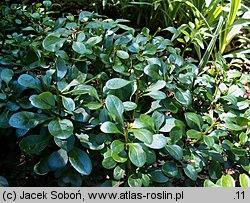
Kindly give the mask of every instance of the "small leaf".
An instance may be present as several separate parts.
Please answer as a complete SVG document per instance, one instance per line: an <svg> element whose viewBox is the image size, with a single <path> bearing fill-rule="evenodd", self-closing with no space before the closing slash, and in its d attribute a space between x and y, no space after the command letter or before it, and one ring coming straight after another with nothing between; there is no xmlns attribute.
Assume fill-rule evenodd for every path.
<svg viewBox="0 0 250 203"><path fill-rule="evenodd" d="M217 161L214 160L214 162L213 160L209 167L209 172L208 170L210 178L215 180L220 178L222 174L222 169L220 165Z"/></svg>
<svg viewBox="0 0 250 203"><path fill-rule="evenodd" d="M86 46L81 42L73 42L72 47L73 50L78 53L82 55L86 53L87 49L86 51Z"/></svg>
<svg viewBox="0 0 250 203"><path fill-rule="evenodd" d="M204 136L204 139L203 137L205 144L209 147L213 147L213 146L215 142L213 137L209 136Z"/></svg>
<svg viewBox="0 0 250 203"><path fill-rule="evenodd" d="M19 145L22 151L27 154L34 154L39 155L41 151L45 149L48 146L50 138L49 136L37 135L30 135L24 138L20 141Z"/></svg>
<svg viewBox="0 0 250 203"><path fill-rule="evenodd" d="M162 134L154 134L153 136L153 140L151 144L149 144L145 143L145 145L152 149L161 149L165 147L167 142L167 141L166 137Z"/></svg>
<svg viewBox="0 0 250 203"><path fill-rule="evenodd" d="M115 167L117 163L116 162L111 156L109 157L104 158L102 162L102 166L106 169L111 169Z"/></svg>
<svg viewBox="0 0 250 203"><path fill-rule="evenodd" d="M123 134L117 127L115 124L109 121L106 122L102 124L100 129L102 129L100 130L105 133L109 133L113 134L111 133L118 134Z"/></svg>
<svg viewBox="0 0 250 203"><path fill-rule="evenodd" d="M102 41L102 38L100 36L97 36L89 38L86 42L86 44L88 44L92 46L97 44Z"/></svg>
<svg viewBox="0 0 250 203"><path fill-rule="evenodd" d="M49 92L44 92L38 95L32 95L29 99L32 105L37 108L44 109L50 109L54 107L55 107L55 99L53 94Z"/></svg>
<svg viewBox="0 0 250 203"><path fill-rule="evenodd" d="M135 174L133 174L129 176L128 181L128 185L131 187L141 187L142 185L142 181L140 177L136 177L138 176Z"/></svg>
<svg viewBox="0 0 250 203"><path fill-rule="evenodd" d="M166 86L166 82L163 80L158 80L157 82L150 85L146 90L147 92L156 91L161 89L165 87Z"/></svg>
<svg viewBox="0 0 250 203"><path fill-rule="evenodd" d="M59 170L65 167L68 161L68 156L66 151L62 149L59 150L54 152L48 157L48 165L51 170Z"/></svg>
<svg viewBox="0 0 250 203"><path fill-rule="evenodd" d="M153 135L149 130L145 129L130 129L129 132L133 132L134 136L138 139L146 144L152 144L153 139Z"/></svg>
<svg viewBox="0 0 250 203"><path fill-rule="evenodd" d="M42 44L44 49L50 52L55 52L59 50L63 45L66 40L66 38L61 38L53 35L49 35L44 39Z"/></svg>
<svg viewBox="0 0 250 203"><path fill-rule="evenodd" d="M172 157L179 161L181 160L183 155L183 151L181 147L177 145L166 145L165 148Z"/></svg>
<svg viewBox="0 0 250 203"><path fill-rule="evenodd" d="M69 111L74 111L75 109L75 101L74 103L73 99L62 96L62 101L64 108L68 110Z"/></svg>
<svg viewBox="0 0 250 203"><path fill-rule="evenodd" d="M171 162L165 162L162 167L162 169L163 173L169 177L173 177L177 176L178 172L178 168L175 163Z"/></svg>
<svg viewBox="0 0 250 203"><path fill-rule="evenodd" d="M242 187L244 187L249 188L250 186L250 179L248 175L244 174L240 174L239 179L241 188Z"/></svg>
<svg viewBox="0 0 250 203"><path fill-rule="evenodd" d="M8 182L6 178L2 176L0 176L0 187L8 187L9 186Z"/></svg>
<svg viewBox="0 0 250 203"><path fill-rule="evenodd" d="M128 59L129 58L129 54L126 52L121 50L117 50L117 56L122 59Z"/></svg>
<svg viewBox="0 0 250 203"><path fill-rule="evenodd" d="M193 166L189 164L188 164L183 168L185 173L191 180L196 181L198 175L194 167L195 166Z"/></svg>
<svg viewBox="0 0 250 203"><path fill-rule="evenodd" d="M199 139L202 135L203 134L199 131L192 129L191 129L186 132L186 133L189 138L194 139Z"/></svg>
<svg viewBox="0 0 250 203"><path fill-rule="evenodd" d="M15 73L11 70L6 68L2 70L1 75L1 79L8 85L12 78L14 74Z"/></svg>
<svg viewBox="0 0 250 203"><path fill-rule="evenodd" d="M65 74L66 76L67 70L67 69L64 59L59 56L58 55L56 62L57 77L60 79L64 78Z"/></svg>
<svg viewBox="0 0 250 203"><path fill-rule="evenodd" d="M143 149L141 145L138 143L130 143L129 146L129 157L131 161L134 165L138 167L142 167L146 162L146 154Z"/></svg>
<svg viewBox="0 0 250 203"><path fill-rule="evenodd" d="M109 80L108 80L106 84L106 87L109 89L119 89L131 83L132 82L134 81L129 81L124 79L118 78L113 78Z"/></svg>
<svg viewBox="0 0 250 203"><path fill-rule="evenodd" d="M235 187L235 182L233 178L230 174L226 174L228 175L224 175L220 178L222 179L221 184L222 182L222 187Z"/></svg>
<svg viewBox="0 0 250 203"><path fill-rule="evenodd" d="M164 92L156 90L157 91L152 91L148 93L142 95L145 96L149 96L154 99L157 100L162 100L166 98L166 94Z"/></svg>
<svg viewBox="0 0 250 203"><path fill-rule="evenodd" d="M127 101L128 102L123 102L123 104L125 111L131 111L137 108L137 107L136 103Z"/></svg>
<svg viewBox="0 0 250 203"><path fill-rule="evenodd" d="M147 44L143 52L143 55L155 55L155 54L157 50L155 45L151 44Z"/></svg>
<svg viewBox="0 0 250 203"><path fill-rule="evenodd" d="M27 74L22 74L18 79L18 83L23 86L25 87L34 89L35 88L40 89L40 85L36 79L35 79L31 76Z"/></svg>
<svg viewBox="0 0 250 203"><path fill-rule="evenodd" d="M113 172L114 179L118 180L122 179L125 175L126 174L125 165L121 164L121 165L116 166Z"/></svg>
<svg viewBox="0 0 250 203"><path fill-rule="evenodd" d="M40 114L31 112L24 111L16 113L11 116L9 121L9 125L15 128L26 129L28 129L33 128L42 123L48 118L45 114Z"/></svg>
<svg viewBox="0 0 250 203"><path fill-rule="evenodd" d="M144 69L144 73L149 76L156 80L162 80L162 78L159 74L160 66L155 64L151 64L147 65Z"/></svg>
<svg viewBox="0 0 250 203"><path fill-rule="evenodd" d="M56 120L52 120L48 125L48 129L51 135L52 135L60 139L66 139L70 137L73 133L74 128L73 124L70 120L66 119L61 120L59 119L54 119Z"/></svg>
<svg viewBox="0 0 250 203"><path fill-rule="evenodd" d="M118 122L123 125L123 119L124 107L122 101L117 97L113 95L108 95L106 99L106 106L108 110L114 121Z"/></svg>
<svg viewBox="0 0 250 203"><path fill-rule="evenodd" d="M185 91L179 88L177 88L177 91L175 93L175 97L178 102L186 106L190 106L192 102L192 96L190 91L188 90Z"/></svg>
<svg viewBox="0 0 250 203"><path fill-rule="evenodd" d="M60 139L56 137L54 137L54 141L57 146L63 149L68 152L72 150L74 148L75 142L75 136L73 135L68 138L66 139Z"/></svg>
<svg viewBox="0 0 250 203"><path fill-rule="evenodd" d="M151 179L153 181L159 183L164 183L168 182L169 178L166 176L164 174L161 169L158 169L154 170L154 171L150 173Z"/></svg>
<svg viewBox="0 0 250 203"><path fill-rule="evenodd" d="M201 116L196 114L197 113L190 112L186 112L185 114L184 112L185 119L187 123L188 126L192 129L196 129L201 130L202 127L201 127L203 124Z"/></svg>
<svg viewBox="0 0 250 203"><path fill-rule="evenodd" d="M119 140L115 140L111 143L110 147L112 151L117 152L122 152L124 150L125 144Z"/></svg>
<svg viewBox="0 0 250 203"><path fill-rule="evenodd" d="M80 149L75 147L69 153L69 161L73 168L81 174L85 175L89 175L91 173L92 169L92 164L90 159L87 153L84 151Z"/></svg>

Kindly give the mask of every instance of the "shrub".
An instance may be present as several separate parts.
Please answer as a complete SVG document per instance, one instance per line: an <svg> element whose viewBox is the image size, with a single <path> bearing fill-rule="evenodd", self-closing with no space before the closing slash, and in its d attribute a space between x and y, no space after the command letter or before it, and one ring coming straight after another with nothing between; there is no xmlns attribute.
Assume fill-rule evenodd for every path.
<svg viewBox="0 0 250 203"><path fill-rule="evenodd" d="M53 5L50 1L45 1L33 10L21 8L14 11L31 20L21 24L21 30L1 34L2 49L0 59L1 90L0 99L1 103L0 128L14 130L16 135L20 139L19 146L24 154L36 156L40 159L34 167L35 174L44 175L52 172L60 185L86 186L91 185L116 186L204 186L213 185L209 179L214 181L222 177L221 182L229 177L229 172L237 181L239 174L248 173L250 169L249 158L249 125L250 119L249 100L245 99L245 86L250 80L249 76L227 66L220 54L209 71L201 70L194 64L183 59L180 55L180 49L174 47L171 41L162 37L149 34L149 29L145 28L138 34L134 29L125 25L126 20L101 19L99 15L85 11L81 12L78 18L71 15L56 19L51 18L49 10ZM227 181L221 186L232 186ZM249 182L248 175L241 175L245 179ZM1 19L2 24L7 19Z"/></svg>

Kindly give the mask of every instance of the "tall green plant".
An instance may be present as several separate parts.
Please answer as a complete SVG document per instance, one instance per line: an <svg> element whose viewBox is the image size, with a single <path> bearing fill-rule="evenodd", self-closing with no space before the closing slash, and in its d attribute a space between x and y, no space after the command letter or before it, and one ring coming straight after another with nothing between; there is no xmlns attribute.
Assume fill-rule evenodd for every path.
<svg viewBox="0 0 250 203"><path fill-rule="evenodd" d="M230 10L226 21L222 28L222 30L219 39L219 53L223 54L225 50L227 45L230 43L233 38L237 33L238 32L230 33L231 32L233 28L231 27L235 20L237 16L237 12L239 8L241 0L231 0L230 3Z"/></svg>

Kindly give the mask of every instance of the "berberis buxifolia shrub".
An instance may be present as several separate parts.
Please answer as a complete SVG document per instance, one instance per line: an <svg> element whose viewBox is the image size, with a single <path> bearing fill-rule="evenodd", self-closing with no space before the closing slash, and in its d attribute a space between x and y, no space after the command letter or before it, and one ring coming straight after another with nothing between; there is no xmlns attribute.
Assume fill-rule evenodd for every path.
<svg viewBox="0 0 250 203"><path fill-rule="evenodd" d="M180 50L172 45L171 41L162 37L150 34L146 27L139 33L124 24L125 20L102 19L96 14L85 11L81 12L78 19L69 14L55 20L50 15L49 8L53 6L48 0L30 10L26 7L16 5L11 9L6 7L2 10L6 15L1 20L1 26L19 26L18 30L1 31L1 45L0 66L1 85L0 102L1 108L0 123L1 133L7 128L11 128L20 139L19 145L24 154L37 156L41 159L34 167L35 174L44 175L54 172L59 185L87 185L86 181L96 181L98 185L102 183L109 186L209 186L215 185L212 181L218 180L216 184L222 186L234 186L234 179L239 181L239 185L244 186L249 185L249 144L250 101L244 98L245 91L243 85L250 82L249 75L230 69L219 55L209 71L199 70L197 66L180 57ZM10 12L16 15L11 17Z"/></svg>

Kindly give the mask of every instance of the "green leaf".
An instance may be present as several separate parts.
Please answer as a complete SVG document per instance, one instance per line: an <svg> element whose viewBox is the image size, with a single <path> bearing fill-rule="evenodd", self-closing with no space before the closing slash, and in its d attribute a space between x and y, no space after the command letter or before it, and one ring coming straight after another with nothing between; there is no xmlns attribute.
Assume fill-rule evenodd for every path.
<svg viewBox="0 0 250 203"><path fill-rule="evenodd" d="M128 181L128 185L131 187L141 187L142 185L142 179L135 174L133 174L129 176Z"/></svg>
<svg viewBox="0 0 250 203"><path fill-rule="evenodd" d="M73 42L72 47L73 50L79 54L83 55L84 54L85 54L87 50L86 51L86 46L81 42Z"/></svg>
<svg viewBox="0 0 250 203"><path fill-rule="evenodd" d="M11 70L6 68L2 70L1 75L1 79L8 85L12 78L14 74L15 73Z"/></svg>
<svg viewBox="0 0 250 203"><path fill-rule="evenodd" d="M244 174L240 174L239 179L241 188L242 187L244 187L249 188L250 186L250 179L248 175Z"/></svg>
<svg viewBox="0 0 250 203"><path fill-rule="evenodd" d="M128 59L129 58L129 54L126 52L121 50L117 50L117 56L122 59Z"/></svg>
<svg viewBox="0 0 250 203"><path fill-rule="evenodd" d="M213 146L215 143L214 138L210 136L204 136L204 139L203 137L205 144L209 147L213 147Z"/></svg>
<svg viewBox="0 0 250 203"><path fill-rule="evenodd" d="M86 42L86 44L88 44L92 46L97 44L102 41L102 38L100 36L97 36L89 38Z"/></svg>
<svg viewBox="0 0 250 203"><path fill-rule="evenodd" d="M55 99L53 94L49 92L44 92L38 95L34 95L30 96L30 98L29 99L32 105L37 108L44 109L50 109L54 107L55 107Z"/></svg>
<svg viewBox="0 0 250 203"><path fill-rule="evenodd" d="M151 172L150 171L151 180L158 183L164 183L168 182L169 178L166 176L164 174L161 169L157 169L155 170Z"/></svg>
<svg viewBox="0 0 250 203"><path fill-rule="evenodd" d="M160 127L161 127L165 120L165 116L161 113L157 112L159 111L154 111L152 115L152 117L154 120L154 124L157 131L159 131Z"/></svg>
<svg viewBox="0 0 250 203"><path fill-rule="evenodd" d="M203 134L199 131L192 129L191 129L186 132L186 133L189 138L194 139L199 139L202 135Z"/></svg>
<svg viewBox="0 0 250 203"><path fill-rule="evenodd" d="M106 169L111 169L115 167L117 163L116 162L111 156L104 158L102 162L102 166Z"/></svg>
<svg viewBox="0 0 250 203"><path fill-rule="evenodd" d="M128 102L123 102L123 104L125 111L131 111L137 108L137 107L136 103L127 101Z"/></svg>
<svg viewBox="0 0 250 203"><path fill-rule="evenodd" d="M29 135L21 140L19 144L21 150L26 154L34 154L39 155L42 150L43 150L48 146L50 138L49 136L39 135Z"/></svg>
<svg viewBox="0 0 250 203"><path fill-rule="evenodd" d="M75 147L69 153L69 161L73 168L81 174L84 175L89 175L91 173L92 169L92 164L90 159L87 153L84 151L80 149Z"/></svg>
<svg viewBox="0 0 250 203"><path fill-rule="evenodd" d="M54 141L57 146L63 149L68 152L72 150L75 144L75 136L71 135L73 136L68 137L70 138L64 139L60 139L56 137L54 137Z"/></svg>
<svg viewBox="0 0 250 203"><path fill-rule="evenodd" d="M144 69L144 73L149 76L156 80L162 80L162 78L159 74L160 66L156 64L151 64L147 65Z"/></svg>
<svg viewBox="0 0 250 203"><path fill-rule="evenodd" d="M179 161L181 160L183 155L183 151L181 147L177 145L166 145L165 148L171 156L175 159Z"/></svg>
<svg viewBox="0 0 250 203"><path fill-rule="evenodd" d="M90 102L84 105L84 106L90 109L91 110L96 110L101 108L102 107L102 103L94 102Z"/></svg>
<svg viewBox="0 0 250 203"><path fill-rule="evenodd" d="M156 46L152 44L147 44L143 52L143 55L155 55L157 50Z"/></svg>
<svg viewBox="0 0 250 203"><path fill-rule="evenodd" d="M154 99L157 100L162 100L166 98L166 94L164 92L156 90L157 91L152 91L148 93L142 95L145 96L149 96Z"/></svg>
<svg viewBox="0 0 250 203"><path fill-rule="evenodd" d="M51 170L59 170L65 167L68 162L68 156L66 151L62 149L59 150L54 152L48 157L48 165Z"/></svg>
<svg viewBox="0 0 250 203"><path fill-rule="evenodd" d="M67 69L64 59L59 56L58 55L56 62L57 77L60 79L64 78L65 74L66 76L67 70Z"/></svg>
<svg viewBox="0 0 250 203"><path fill-rule="evenodd" d="M157 82L150 85L146 90L147 92L156 91L161 89L165 87L166 86L166 82L163 80L158 80Z"/></svg>
<svg viewBox="0 0 250 203"><path fill-rule="evenodd" d="M236 124L232 123L226 122L224 126L230 130L237 131L242 131L242 127Z"/></svg>
<svg viewBox="0 0 250 203"><path fill-rule="evenodd" d="M214 160L214 162L213 160L209 167L209 172L208 170L210 178L216 180L220 178L222 174L222 170L221 166L218 162Z"/></svg>
<svg viewBox="0 0 250 203"><path fill-rule="evenodd" d="M117 162L121 163L125 163L127 161L128 157L127 152L125 151L118 152L112 151L111 155L113 159Z"/></svg>
<svg viewBox="0 0 250 203"><path fill-rule="evenodd" d="M146 154L143 149L141 145L138 143L130 143L129 146L129 157L131 161L134 165L138 167L142 167L146 162Z"/></svg>
<svg viewBox="0 0 250 203"><path fill-rule="evenodd" d="M109 112L114 121L118 122L123 125L123 119L124 107L122 101L117 97L113 95L108 95L106 99L106 105L107 109Z"/></svg>
<svg viewBox="0 0 250 203"><path fill-rule="evenodd" d="M162 169L163 173L169 177L173 177L177 176L178 172L178 168L176 164L172 162L165 162L162 167Z"/></svg>
<svg viewBox="0 0 250 203"><path fill-rule="evenodd" d="M73 99L62 96L62 102L65 109L69 111L74 111L75 109L75 101L74 103Z"/></svg>
<svg viewBox="0 0 250 203"><path fill-rule="evenodd" d="M55 52L59 50L63 45L66 40L66 38L61 38L53 35L49 35L44 39L42 44L44 49L50 52Z"/></svg>
<svg viewBox="0 0 250 203"><path fill-rule="evenodd" d="M193 166L189 164L188 164L184 167L183 168L185 173L191 180L196 181L196 180L198 176L198 175L194 167L195 166Z"/></svg>
<svg viewBox="0 0 250 203"><path fill-rule="evenodd" d="M203 124L201 116L195 113L191 112L186 112L185 114L184 112L185 119L187 123L188 126L192 129L197 129L201 130Z"/></svg>
<svg viewBox="0 0 250 203"><path fill-rule="evenodd" d="M167 141L166 137L162 134L155 134L151 137L153 137L153 140L151 144L149 144L145 143L145 145L152 149L161 149L165 147L167 143Z"/></svg>
<svg viewBox="0 0 250 203"><path fill-rule="evenodd" d="M70 120L66 119L61 120L59 119L54 119L56 120L52 120L48 125L48 129L51 135L52 135L60 139L66 139L70 137L73 133L74 128L73 124Z"/></svg>
<svg viewBox="0 0 250 203"><path fill-rule="evenodd" d="M235 187L235 182L233 178L230 174L226 174L228 175L224 175L221 177L222 181L221 179L222 187Z"/></svg>
<svg viewBox="0 0 250 203"><path fill-rule="evenodd" d="M146 144L152 144L153 139L153 135L149 130L145 129L130 129L129 132L133 132L134 136L138 139Z"/></svg>
<svg viewBox="0 0 250 203"><path fill-rule="evenodd" d="M0 176L0 187L8 187L9 186L8 182L6 178L2 176Z"/></svg>
<svg viewBox="0 0 250 203"><path fill-rule="evenodd" d="M204 181L203 187L220 187L218 186L211 181L207 179Z"/></svg>
<svg viewBox="0 0 250 203"><path fill-rule="evenodd" d="M107 133L119 134L123 134L117 127L115 124L109 121L108 121L104 123L103 123L100 128L102 132Z"/></svg>
<svg viewBox="0 0 250 203"><path fill-rule="evenodd" d="M42 158L38 163L34 165L34 169L33 169L36 174L41 175L46 175L49 171L48 160L47 156L46 158Z"/></svg>
<svg viewBox="0 0 250 203"><path fill-rule="evenodd" d="M178 102L186 106L190 106L192 103L192 96L190 91L188 90L185 91L179 88L177 88L177 91L175 93L175 97Z"/></svg>
<svg viewBox="0 0 250 203"><path fill-rule="evenodd" d="M48 118L45 114L40 114L31 112L24 111L16 113L11 116L9 121L9 125L15 128L26 129L28 129L33 128L42 123Z"/></svg>
<svg viewBox="0 0 250 203"><path fill-rule="evenodd" d="M89 85L81 85L83 84L76 86L74 89L68 92L67 93L67 94L80 95L84 94L88 94L93 97L97 99L99 102L100 100L98 94L95 88Z"/></svg>
<svg viewBox="0 0 250 203"><path fill-rule="evenodd" d="M129 81L124 79L118 78L113 78L109 80L108 80L106 84L106 87L109 89L119 89L126 86L127 85L133 82L134 81Z"/></svg>
<svg viewBox="0 0 250 203"><path fill-rule="evenodd" d="M125 166L124 164L119 164L121 165L116 166L113 172L113 176L115 180L119 180L123 178L124 177L126 173Z"/></svg>
<svg viewBox="0 0 250 203"><path fill-rule="evenodd" d="M18 79L18 83L23 86L25 87L34 89L35 88L39 89L41 88L40 85L36 79L35 79L31 76L27 74L22 74Z"/></svg>
<svg viewBox="0 0 250 203"><path fill-rule="evenodd" d="M165 122L164 126L158 131L163 132L169 132L177 125L175 123L177 119L176 119L172 117L167 116Z"/></svg>
<svg viewBox="0 0 250 203"><path fill-rule="evenodd" d="M111 143L110 147L112 151L117 152L122 152L124 150L125 144L119 140L115 140Z"/></svg>

